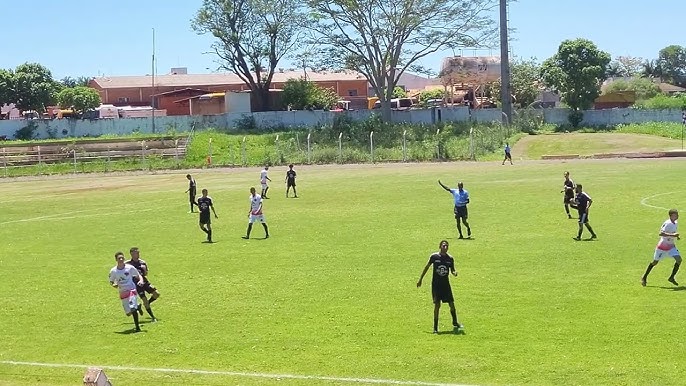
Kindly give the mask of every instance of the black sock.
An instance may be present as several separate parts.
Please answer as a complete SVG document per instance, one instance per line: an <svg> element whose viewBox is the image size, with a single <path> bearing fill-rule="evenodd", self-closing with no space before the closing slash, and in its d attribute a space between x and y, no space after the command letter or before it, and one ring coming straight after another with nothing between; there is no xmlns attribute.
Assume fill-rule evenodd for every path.
<svg viewBox="0 0 686 386"><path fill-rule="evenodd" d="M452 317L452 321L454 326L458 324L456 310L454 309L449 311Z"/></svg>
<svg viewBox="0 0 686 386"><path fill-rule="evenodd" d="M468 224L467 226L466 224L468 236L471 235L471 230Z"/></svg>
<svg viewBox="0 0 686 386"><path fill-rule="evenodd" d="M592 236L596 236L593 230L590 225L586 224L587 229L588 229Z"/></svg>
<svg viewBox="0 0 686 386"><path fill-rule="evenodd" d="M249 224L247 229L246 236L246 237L250 237L251 229L252 231L252 225L254 224Z"/></svg>
<svg viewBox="0 0 686 386"><path fill-rule="evenodd" d="M212 230L208 230L207 232L208 238L208 240L211 240L212 238Z"/></svg>
<svg viewBox="0 0 686 386"><path fill-rule="evenodd" d="M438 318L434 318L434 326L433 324L434 331L437 331L438 329Z"/></svg>
<svg viewBox="0 0 686 386"><path fill-rule="evenodd" d="M678 272L680 267L680 263L675 263L673 269L672 273L670 277L670 278L674 279L675 276L677 272Z"/></svg>
<svg viewBox="0 0 686 386"><path fill-rule="evenodd" d="M138 331L140 328L139 324L139 320L138 313L137 312L133 312L132 314L134 321L135 327Z"/></svg>
<svg viewBox="0 0 686 386"><path fill-rule="evenodd" d="M263 225L265 231L265 235L268 236L269 236L269 234L268 227L266 223L261 224Z"/></svg>
<svg viewBox="0 0 686 386"><path fill-rule="evenodd" d="M146 307L146 310L150 317L154 319L155 319L154 315L150 306Z"/></svg>
<svg viewBox="0 0 686 386"><path fill-rule="evenodd" d="M464 236L462 234L462 230L460 225L458 221L457 227L458 231L458 232L460 236Z"/></svg>
<svg viewBox="0 0 686 386"><path fill-rule="evenodd" d="M655 265L651 264L649 264L646 270L646 271L643 276L643 280L646 280L649 274L652 270Z"/></svg>
<svg viewBox="0 0 686 386"><path fill-rule="evenodd" d="M208 230L204 228L201 227L201 229L204 233L208 234Z"/></svg>
<svg viewBox="0 0 686 386"><path fill-rule="evenodd" d="M148 303L149 304L150 304L157 300L157 299L158 298L154 297L150 299Z"/></svg>
<svg viewBox="0 0 686 386"><path fill-rule="evenodd" d="M567 215L570 215L569 206L567 205L565 205L565 210Z"/></svg>
<svg viewBox="0 0 686 386"><path fill-rule="evenodd" d="M581 237L583 230L583 226L580 226L578 232L577 238L581 238Z"/></svg>

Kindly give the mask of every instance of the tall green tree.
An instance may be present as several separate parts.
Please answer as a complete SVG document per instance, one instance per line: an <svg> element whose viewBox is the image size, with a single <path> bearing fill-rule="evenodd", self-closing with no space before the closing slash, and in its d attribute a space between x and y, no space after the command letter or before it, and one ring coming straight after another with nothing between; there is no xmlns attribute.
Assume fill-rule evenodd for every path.
<svg viewBox="0 0 686 386"><path fill-rule="evenodd" d="M340 98L336 92L329 88L322 88L315 83L304 79L288 79L283 86L283 103L295 110L307 110L312 109L316 110L327 109L331 109L337 102Z"/></svg>
<svg viewBox="0 0 686 386"><path fill-rule="evenodd" d="M63 78L59 81L63 87L76 87L80 86L87 87L93 78L91 77L80 76L75 78L67 76Z"/></svg>
<svg viewBox="0 0 686 386"><path fill-rule="evenodd" d="M56 95L60 88L59 84L53 78L49 69L37 63L26 63L16 67L14 74L14 83L15 103L17 108L23 111L27 111L32 110L41 113L45 111L46 107L54 103Z"/></svg>
<svg viewBox="0 0 686 386"><path fill-rule="evenodd" d="M0 107L6 104L14 103L14 73L10 70L0 69Z"/></svg>
<svg viewBox="0 0 686 386"><path fill-rule="evenodd" d="M605 77L607 67L610 62L610 55L606 52L599 50L594 43L586 39L578 39L574 40L566 40L561 43L556 54L542 63L541 77L545 85L559 91L564 101L572 110L569 117L570 123L576 128L583 118L583 110L591 107L594 101L600 94L600 86Z"/></svg>
<svg viewBox="0 0 686 386"><path fill-rule="evenodd" d="M686 86L686 47L678 45L671 45L659 51L658 62L663 74L663 80L672 84L682 86Z"/></svg>
<svg viewBox="0 0 686 386"><path fill-rule="evenodd" d="M498 27L493 18L493 12L498 6L498 0L404 0L396 1L374 0L308 0L314 19L312 40L321 47L320 52L330 58L334 67L352 69L365 75L382 104L382 115L385 121L391 120L390 101L400 76L406 71L426 73L426 69L418 64L421 59L440 50L461 47L479 47L493 42L497 34Z"/></svg>
<svg viewBox="0 0 686 386"><path fill-rule="evenodd" d="M61 108L70 108L80 115L87 111L96 109L101 103L101 98L97 90L89 87L81 86L77 86L75 87L64 87L57 95L57 99L58 103Z"/></svg>
<svg viewBox="0 0 686 386"><path fill-rule="evenodd" d="M285 55L295 52L300 43L303 30L303 23L307 20L302 1L292 0L204 0L201 7L191 22L191 27L199 34L211 34L217 41L211 46L219 59L220 67L237 75L251 90L258 111L268 109L271 104L269 89L278 64Z"/></svg>
<svg viewBox="0 0 686 386"><path fill-rule="evenodd" d="M520 59L511 62L510 67L510 81L512 93L514 97L514 105L525 108L535 102L541 91L543 84L541 77L541 66L534 57L528 60ZM492 95L500 95L501 85L500 79L491 84L491 91Z"/></svg>

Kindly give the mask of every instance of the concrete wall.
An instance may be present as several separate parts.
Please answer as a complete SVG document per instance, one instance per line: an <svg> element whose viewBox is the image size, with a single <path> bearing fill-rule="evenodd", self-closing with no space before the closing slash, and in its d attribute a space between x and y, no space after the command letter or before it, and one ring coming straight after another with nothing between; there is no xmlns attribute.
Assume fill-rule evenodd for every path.
<svg viewBox="0 0 686 386"><path fill-rule="evenodd" d="M79 120L54 120L50 121L0 120L0 135L12 139L16 131L24 127L30 122L36 123L37 128L35 134L38 139L72 137L97 136L105 134L126 135L136 131L142 133L152 133L152 118L129 118L127 119ZM357 110L343 113L323 111L287 111L252 113L258 127L313 127L332 124L337 114L345 114L355 121L367 119L379 111ZM611 110L592 110L584 112L583 126L596 126L650 122L681 122L681 110L655 110L613 109ZM251 113L229 113L221 115L197 116L177 116L155 117L155 133L163 133L171 131L180 132L188 131L193 126L198 130L212 127L223 128L234 128L241 119ZM393 122L422 123L429 124L435 122L466 121L470 120L470 113L466 107L448 107L442 108L422 110L392 111ZM544 109L539 111L543 114L545 121L552 124L566 124L569 111L564 109ZM478 122L501 121L501 111L496 109L486 109L471 111L471 119Z"/></svg>

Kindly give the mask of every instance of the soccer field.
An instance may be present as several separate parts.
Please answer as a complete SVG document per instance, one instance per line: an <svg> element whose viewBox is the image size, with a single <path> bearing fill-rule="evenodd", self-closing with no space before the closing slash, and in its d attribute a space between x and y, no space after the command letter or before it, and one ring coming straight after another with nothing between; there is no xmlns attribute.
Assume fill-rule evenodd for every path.
<svg viewBox="0 0 686 386"><path fill-rule="evenodd" d="M686 374L684 327L686 291L667 282L673 263L666 259L653 270L645 289L639 280L651 258L668 208L685 208L684 160L656 160L579 160L571 162L528 162L502 166L500 162L331 166L297 166L299 199L284 198L284 167L271 167L271 198L263 204L271 238L264 240L261 226L254 226L252 240L244 240L251 185L259 188L259 168L192 171L200 189L207 188L220 218L213 222L215 244L206 244L195 214L188 213L186 172L115 175L83 175L20 180L0 180L0 374L0 385L79 385L87 365L112 366L104 370L116 386L140 384L254 385L435 384L505 385L683 385ZM137 245L150 267L150 279L163 296L152 306L160 322L151 323L145 314L141 334L126 333L132 326L107 278L116 251L127 251ZM432 334L431 271L420 288L415 288L419 274L441 239L448 239L459 275L451 281L464 334L453 334L447 305L441 309L440 334ZM594 200L589 219L599 237L596 241L574 241L578 224L565 216L560 192L565 169ZM457 240L451 196L437 185L438 178L452 187L462 180L471 197L469 209L473 240ZM676 278L686 284L686 267Z"/></svg>

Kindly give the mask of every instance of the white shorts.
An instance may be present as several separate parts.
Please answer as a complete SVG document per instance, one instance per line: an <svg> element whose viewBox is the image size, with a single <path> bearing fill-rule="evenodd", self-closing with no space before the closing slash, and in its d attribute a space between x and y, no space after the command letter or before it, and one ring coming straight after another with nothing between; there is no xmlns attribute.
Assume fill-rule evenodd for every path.
<svg viewBox="0 0 686 386"><path fill-rule="evenodd" d="M266 222L265 218L263 214L255 215L251 214L249 217L249 223L251 224L257 222L264 223Z"/></svg>
<svg viewBox="0 0 686 386"><path fill-rule="evenodd" d="M268 185L265 181L264 183L261 183L262 189L262 190L266 190L264 189L268 188Z"/></svg>
<svg viewBox="0 0 686 386"><path fill-rule="evenodd" d="M137 291L132 289L131 291L120 293L121 302L125 312L128 315L133 312L137 312L138 304Z"/></svg>
<svg viewBox="0 0 686 386"><path fill-rule="evenodd" d="M656 248L655 250L654 257L654 261L659 261L668 257L673 258L674 258L681 255L680 254L678 250L675 246L669 250L664 250Z"/></svg>

